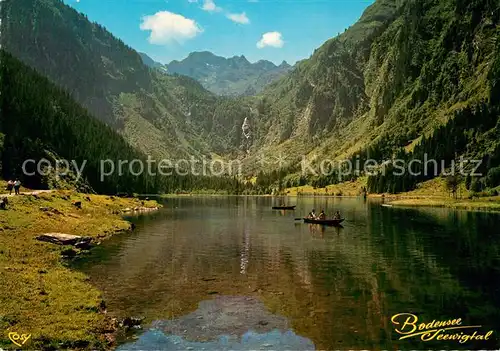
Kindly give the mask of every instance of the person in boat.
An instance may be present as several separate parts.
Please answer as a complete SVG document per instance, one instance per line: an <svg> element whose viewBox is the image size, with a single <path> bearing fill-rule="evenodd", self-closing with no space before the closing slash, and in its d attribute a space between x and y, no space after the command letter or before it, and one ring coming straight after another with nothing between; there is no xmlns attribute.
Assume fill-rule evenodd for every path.
<svg viewBox="0 0 500 351"><path fill-rule="evenodd" d="M316 216L314 208L309 214L308 217L310 219L316 219Z"/></svg>
<svg viewBox="0 0 500 351"><path fill-rule="evenodd" d="M342 219L341 218L341 215L339 211L337 211L334 216L333 219L338 220Z"/></svg>
<svg viewBox="0 0 500 351"><path fill-rule="evenodd" d="M318 217L319 220L324 220L326 219L326 215L323 209L320 213L320 215Z"/></svg>

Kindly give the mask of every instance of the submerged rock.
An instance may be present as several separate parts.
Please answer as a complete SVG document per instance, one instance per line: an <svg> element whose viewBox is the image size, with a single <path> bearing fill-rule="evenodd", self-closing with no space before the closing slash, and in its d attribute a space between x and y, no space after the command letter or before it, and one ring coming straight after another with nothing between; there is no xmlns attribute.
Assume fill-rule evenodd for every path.
<svg viewBox="0 0 500 351"><path fill-rule="evenodd" d="M197 310L180 318L171 320L162 320L154 322L151 327L135 341L120 346L116 349L122 351L129 350L226 350L315 350L315 345L308 339L297 335L292 331L286 318L270 313L260 301L252 297L238 296L219 296L214 299L201 302Z"/></svg>
<svg viewBox="0 0 500 351"><path fill-rule="evenodd" d="M153 324L153 327L162 331L167 334L182 335L185 339L195 341L216 339L221 335L232 335L237 337L241 337L250 329L260 333L267 332L277 329L286 331L289 327L288 322L284 317L271 314L260 301L254 298L244 297L219 296L215 299L201 302L197 310L181 318L174 320L158 321Z"/></svg>
<svg viewBox="0 0 500 351"><path fill-rule="evenodd" d="M142 323L144 319L144 317L128 317L124 319L119 323L120 328L121 327L127 329L136 328L140 328Z"/></svg>
<svg viewBox="0 0 500 351"><path fill-rule="evenodd" d="M304 351L315 350L315 346L309 339L299 336L290 330L282 332L283 331L275 330L265 333L257 333L253 331L249 331L239 338L237 338L226 335L219 336L216 340L198 342L187 340L184 337L176 335L167 335L159 330L150 330L140 336L135 342L122 345L117 348L117 351L148 350L182 351L189 350L223 351L242 350L299 350Z"/></svg>

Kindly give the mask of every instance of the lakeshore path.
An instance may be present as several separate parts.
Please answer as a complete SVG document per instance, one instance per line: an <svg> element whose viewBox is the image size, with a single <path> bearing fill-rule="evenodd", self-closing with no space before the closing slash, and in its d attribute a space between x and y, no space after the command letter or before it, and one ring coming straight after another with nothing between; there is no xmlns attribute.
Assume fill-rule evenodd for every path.
<svg viewBox="0 0 500 351"><path fill-rule="evenodd" d="M20 195L38 195L40 194L53 192L55 190L35 190L37 191L25 192L21 192ZM0 197L12 197L16 196L14 193L12 194L0 194Z"/></svg>

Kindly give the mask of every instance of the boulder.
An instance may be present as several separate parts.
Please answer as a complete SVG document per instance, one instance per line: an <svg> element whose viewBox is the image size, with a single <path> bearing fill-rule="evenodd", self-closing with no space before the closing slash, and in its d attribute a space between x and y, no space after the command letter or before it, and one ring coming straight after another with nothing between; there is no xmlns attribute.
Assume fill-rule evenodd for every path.
<svg viewBox="0 0 500 351"><path fill-rule="evenodd" d="M90 250L92 248L92 244L88 241L82 240L84 241L80 241L75 244L74 245L75 248L82 250Z"/></svg>
<svg viewBox="0 0 500 351"><path fill-rule="evenodd" d="M60 245L74 245L78 243L84 243L82 242L90 243L91 238L74 235L61 233L46 233L37 237L37 240L41 241L48 242Z"/></svg>
<svg viewBox="0 0 500 351"><path fill-rule="evenodd" d="M56 215L61 215L65 216L63 215L65 214L60 211L51 207L39 207L40 211L51 213L58 214Z"/></svg>
<svg viewBox="0 0 500 351"><path fill-rule="evenodd" d="M103 335L105 336L105 339L106 341L109 346L114 345L116 341L116 336L112 333L107 333Z"/></svg>
<svg viewBox="0 0 500 351"><path fill-rule="evenodd" d="M119 323L120 328L121 327L127 329L135 328L140 329L142 323L145 318L143 317L128 317L124 319Z"/></svg>
<svg viewBox="0 0 500 351"><path fill-rule="evenodd" d="M133 208L126 208L122 210L125 213L133 212L137 212L141 213L148 212L156 211L160 208L156 207L135 207Z"/></svg>
<svg viewBox="0 0 500 351"><path fill-rule="evenodd" d="M72 247L61 252L61 255L66 258L71 258L75 257L78 253Z"/></svg>

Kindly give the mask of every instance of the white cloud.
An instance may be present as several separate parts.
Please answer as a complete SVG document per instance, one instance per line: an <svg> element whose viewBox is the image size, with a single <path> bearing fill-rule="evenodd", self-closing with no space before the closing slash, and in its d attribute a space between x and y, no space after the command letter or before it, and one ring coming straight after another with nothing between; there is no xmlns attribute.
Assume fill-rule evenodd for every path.
<svg viewBox="0 0 500 351"><path fill-rule="evenodd" d="M183 42L184 40L191 39L203 31L202 29L194 20L186 18L184 16L166 11L160 11L153 15L143 17L140 27L141 30L150 30L151 32L148 39L151 44L161 45L171 43L172 41Z"/></svg>
<svg viewBox="0 0 500 351"><path fill-rule="evenodd" d="M234 22L242 24L249 24L250 22L250 21L245 12L244 12L240 14L232 13L227 14L227 18L228 18Z"/></svg>
<svg viewBox="0 0 500 351"><path fill-rule="evenodd" d="M268 32L264 34L263 34L261 39L260 40L257 44L257 48L261 49L265 47L269 47L282 48L284 45L284 41L281 33L279 32Z"/></svg>
<svg viewBox="0 0 500 351"><path fill-rule="evenodd" d="M215 3L214 0L204 0L203 3L202 8L204 11L213 12L218 12L222 11L222 8L218 7Z"/></svg>

